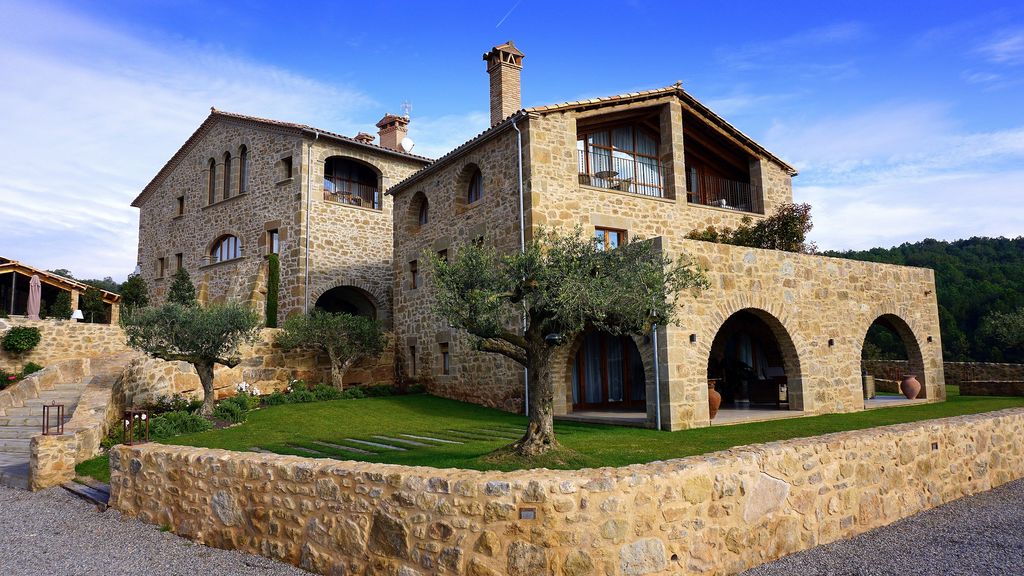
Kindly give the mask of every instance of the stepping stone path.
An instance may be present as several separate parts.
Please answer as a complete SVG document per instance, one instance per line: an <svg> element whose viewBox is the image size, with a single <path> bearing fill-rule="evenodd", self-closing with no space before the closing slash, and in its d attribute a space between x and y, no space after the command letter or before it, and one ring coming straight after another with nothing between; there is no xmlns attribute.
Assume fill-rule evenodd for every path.
<svg viewBox="0 0 1024 576"><path fill-rule="evenodd" d="M404 452L418 448L434 448L444 445L461 445L467 442L482 441L500 442L517 440L524 431L510 426L498 425L493 428L484 428L460 430L455 428L419 434L398 433L393 436L379 435L371 435L376 441L353 438L343 438L339 441L358 444L366 448L323 441L311 441L313 445L322 446L330 450L318 450L304 446L288 444L287 449L320 458L335 458L338 451L362 455L379 455L386 451ZM261 453L270 453L265 448L253 447L249 451Z"/></svg>
<svg viewBox="0 0 1024 576"><path fill-rule="evenodd" d="M390 450L399 451L406 451L407 449L386 444L363 440L353 439L349 438L347 441L362 444L369 446Z"/></svg>
<svg viewBox="0 0 1024 576"><path fill-rule="evenodd" d="M360 454L375 454L373 452L359 448L343 445L319 441L312 441L313 444L330 448L337 450Z"/></svg>
<svg viewBox="0 0 1024 576"><path fill-rule="evenodd" d="M390 442L396 442L413 446L420 447L428 447L435 446L430 444L407 439L397 438L379 435L373 435L372 437Z"/></svg>
<svg viewBox="0 0 1024 576"><path fill-rule="evenodd" d="M451 440L418 435L408 434L400 434L401 436L421 440L437 442L451 444L464 444L464 442Z"/></svg>

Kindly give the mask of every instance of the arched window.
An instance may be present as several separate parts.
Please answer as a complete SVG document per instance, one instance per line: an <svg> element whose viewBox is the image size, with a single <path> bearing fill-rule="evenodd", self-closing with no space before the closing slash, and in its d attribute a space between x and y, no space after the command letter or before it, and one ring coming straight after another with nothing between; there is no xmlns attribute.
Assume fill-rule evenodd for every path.
<svg viewBox="0 0 1024 576"><path fill-rule="evenodd" d="M325 200L381 210L381 196L378 184L378 175L372 168L359 162L344 157L337 156L326 159L324 166L324 190Z"/></svg>
<svg viewBox="0 0 1024 576"><path fill-rule="evenodd" d="M223 196L225 200L231 197L231 162L232 160L230 152L225 152L224 157L224 183Z"/></svg>
<svg viewBox="0 0 1024 576"><path fill-rule="evenodd" d="M217 240L210 251L211 263L217 263L236 259L241 257L241 245L238 239L234 236L226 235Z"/></svg>
<svg viewBox="0 0 1024 576"><path fill-rule="evenodd" d="M418 215L418 224L422 226L429 222L429 202L424 198L419 208Z"/></svg>
<svg viewBox="0 0 1024 576"><path fill-rule="evenodd" d="M473 203L480 200L483 194L483 189L482 174L478 167L476 168L469 179L467 198L469 203Z"/></svg>
<svg viewBox="0 0 1024 576"><path fill-rule="evenodd" d="M239 193L243 194L247 192L248 166L247 162L248 158L248 153L246 145L241 145L239 152Z"/></svg>
<svg viewBox="0 0 1024 576"><path fill-rule="evenodd" d="M216 200L215 195L216 173L216 162L214 158L210 158L208 165L208 203L213 204Z"/></svg>

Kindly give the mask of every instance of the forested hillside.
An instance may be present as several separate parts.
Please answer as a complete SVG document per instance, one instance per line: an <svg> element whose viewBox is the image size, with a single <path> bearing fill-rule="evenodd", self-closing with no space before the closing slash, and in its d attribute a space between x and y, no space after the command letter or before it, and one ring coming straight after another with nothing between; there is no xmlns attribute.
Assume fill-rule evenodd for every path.
<svg viewBox="0 0 1024 576"><path fill-rule="evenodd" d="M935 270L944 355L947 360L1014 361L1017 357L1008 357L1008 350L993 345L990 338L978 331L986 315L994 313L1023 313L1024 307L1024 236L1012 239L976 237L950 242L928 239L887 249L877 248L864 251L825 252L826 255L859 260L930 268Z"/></svg>

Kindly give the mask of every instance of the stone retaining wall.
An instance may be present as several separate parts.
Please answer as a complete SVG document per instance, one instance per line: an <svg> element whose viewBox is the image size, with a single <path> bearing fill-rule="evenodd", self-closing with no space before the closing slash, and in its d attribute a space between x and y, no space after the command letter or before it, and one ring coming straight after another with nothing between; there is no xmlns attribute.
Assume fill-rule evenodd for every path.
<svg viewBox="0 0 1024 576"><path fill-rule="evenodd" d="M966 381L1024 381L1024 364L971 362L943 362L943 368L945 379L945 383L949 385L960 385ZM898 360L867 360L862 362L864 369L877 378L893 378L904 375L908 369L906 361Z"/></svg>
<svg viewBox="0 0 1024 576"><path fill-rule="evenodd" d="M262 395L287 388L290 379L299 379L309 383L330 382L330 365L326 356L311 352L295 351L285 352L274 342L281 329L263 329L259 343L241 348L242 363L233 368L218 365L215 369L214 391L217 399L222 399L236 394L238 384L244 382L258 388ZM154 402L160 397L181 394L202 397L202 387L195 369L188 362L171 362L145 357L130 362L115 390L115 397L120 404L141 406ZM394 359L393 346L389 345L380 358L358 363L346 373L345 383L349 385L378 384L392 384L394 380Z"/></svg>
<svg viewBox="0 0 1024 576"><path fill-rule="evenodd" d="M1024 396L1024 380L1017 381L965 381L960 384L960 394L966 396Z"/></svg>
<svg viewBox="0 0 1024 576"><path fill-rule="evenodd" d="M13 407L23 407L25 400L37 398L40 392L54 389L57 383L80 380L90 374L90 359L77 359L64 361L50 366L43 370L32 374L10 387L0 391L0 416L6 416L6 409Z"/></svg>
<svg viewBox="0 0 1024 576"><path fill-rule="evenodd" d="M79 358L92 358L129 351L122 331L119 325L82 323L63 320L30 320L21 318L0 319L0 335L12 326L33 326L39 328L41 333L41 340L37 347L23 355L15 355L0 349L0 369L18 372L27 362L34 362L43 366L47 366L60 361Z"/></svg>
<svg viewBox="0 0 1024 576"><path fill-rule="evenodd" d="M707 455L627 467L570 471L532 470L502 473L362 463L151 444L115 447L111 454L111 504L124 513L211 546L247 550L324 574L422 575L451 574L478 576L705 574L735 573L785 555L861 533L961 497L987 490L1024 475L1024 408L743 447Z"/></svg>

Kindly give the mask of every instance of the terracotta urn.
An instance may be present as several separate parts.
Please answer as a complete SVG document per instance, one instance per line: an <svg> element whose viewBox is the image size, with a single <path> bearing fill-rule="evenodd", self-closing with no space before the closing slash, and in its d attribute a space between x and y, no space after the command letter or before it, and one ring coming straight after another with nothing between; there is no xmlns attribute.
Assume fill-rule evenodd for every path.
<svg viewBox="0 0 1024 576"><path fill-rule="evenodd" d="M715 389L716 379L708 379L708 395L710 419L714 419L720 407L722 400L722 395Z"/></svg>
<svg viewBox="0 0 1024 576"><path fill-rule="evenodd" d="M900 385L900 389L906 398L912 400L918 397L922 387L921 383L916 378L914 374L905 376Z"/></svg>

